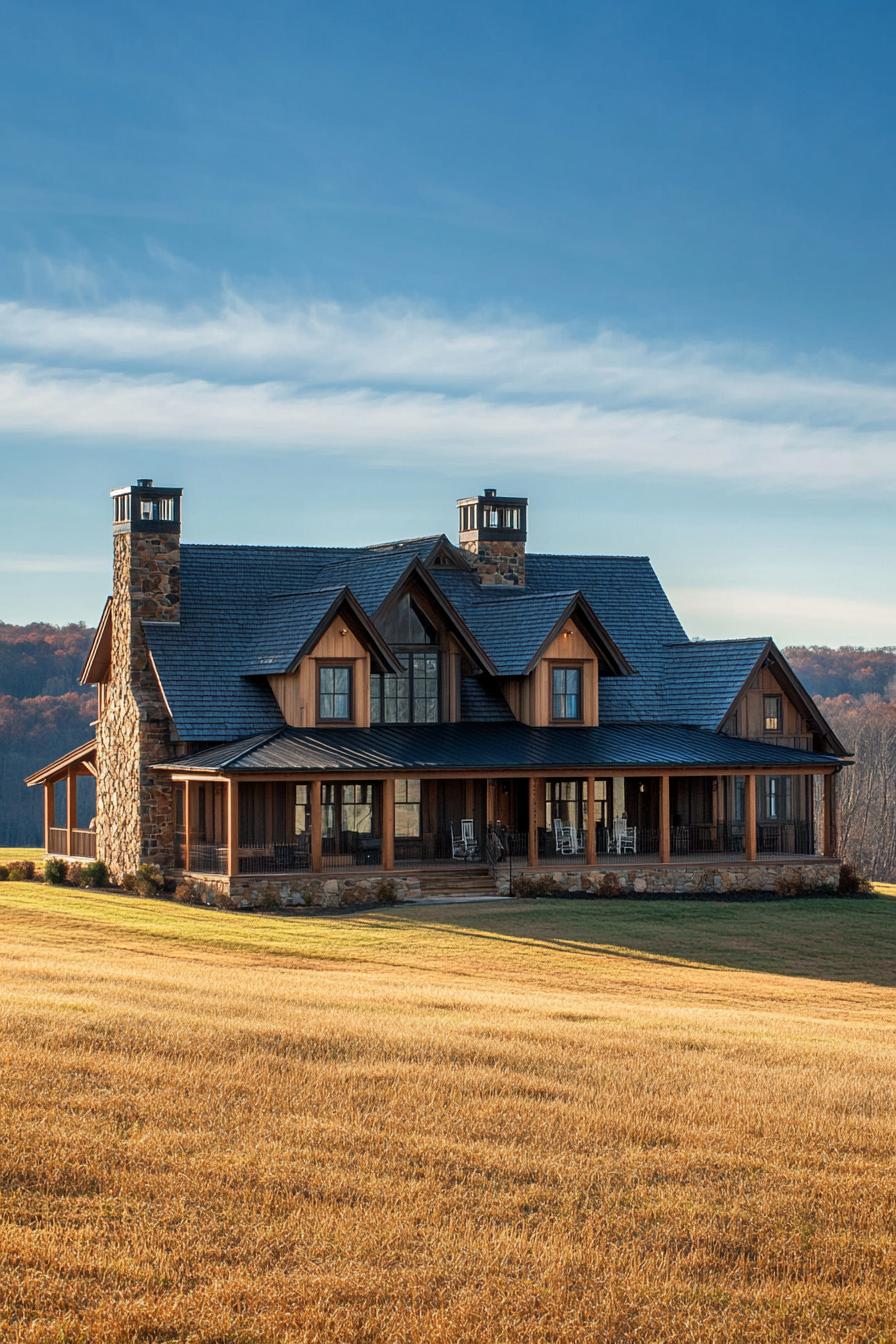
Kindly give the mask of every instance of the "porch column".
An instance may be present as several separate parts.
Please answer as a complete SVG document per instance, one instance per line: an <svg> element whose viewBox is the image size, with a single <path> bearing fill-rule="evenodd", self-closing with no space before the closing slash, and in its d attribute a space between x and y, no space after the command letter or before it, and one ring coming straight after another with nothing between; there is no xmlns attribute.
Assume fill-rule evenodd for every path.
<svg viewBox="0 0 896 1344"><path fill-rule="evenodd" d="M322 872L322 821L321 798L321 781L317 779L310 782L309 786L310 796L311 846L311 868L313 872Z"/></svg>
<svg viewBox="0 0 896 1344"><path fill-rule="evenodd" d="M665 773L660 776L659 848L659 858L661 864L668 864L671 860L671 783L669 774Z"/></svg>
<svg viewBox="0 0 896 1344"><path fill-rule="evenodd" d="M486 782L486 827L487 831L491 831L494 827L496 819L496 800L497 780L490 778Z"/></svg>
<svg viewBox="0 0 896 1344"><path fill-rule="evenodd" d="M833 772L823 774L822 817L822 854L826 857L833 857L837 854L838 844L836 829L836 776Z"/></svg>
<svg viewBox="0 0 896 1344"><path fill-rule="evenodd" d="M192 831L193 795L194 783L188 779L184 786L184 832L183 863L184 871L191 872L191 835Z"/></svg>
<svg viewBox="0 0 896 1344"><path fill-rule="evenodd" d="M755 862L757 855L757 810L756 775L747 773L745 777L744 806L744 847L745 859L749 862Z"/></svg>
<svg viewBox="0 0 896 1344"><path fill-rule="evenodd" d="M48 781L44 781L44 844L45 852L50 853L50 830L55 827L55 785Z"/></svg>
<svg viewBox="0 0 896 1344"><path fill-rule="evenodd" d="M529 867L537 867L539 863L538 846L539 791L540 780L530 777L528 790L529 798L528 863Z"/></svg>
<svg viewBox="0 0 896 1344"><path fill-rule="evenodd" d="M77 775L73 766L69 766L66 777L67 787L67 808L66 815L67 837L67 853L70 857L73 853L73 832L77 827Z"/></svg>
<svg viewBox="0 0 896 1344"><path fill-rule="evenodd" d="M392 777L382 780L382 839L381 860L383 868L387 870L395 869L395 849L394 845L395 831L395 781Z"/></svg>
<svg viewBox="0 0 896 1344"><path fill-rule="evenodd" d="M586 866L594 867L597 863L596 842L596 779L592 777L587 780L585 855Z"/></svg>
<svg viewBox="0 0 896 1344"><path fill-rule="evenodd" d="M227 872L231 877L239 874L239 783L238 779L230 777L227 782L227 813L228 817L227 836Z"/></svg>

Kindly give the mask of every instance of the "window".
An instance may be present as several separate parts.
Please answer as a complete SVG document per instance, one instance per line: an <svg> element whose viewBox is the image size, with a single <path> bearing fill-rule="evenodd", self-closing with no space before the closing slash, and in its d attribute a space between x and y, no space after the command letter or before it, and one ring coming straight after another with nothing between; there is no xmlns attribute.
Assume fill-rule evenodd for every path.
<svg viewBox="0 0 896 1344"><path fill-rule="evenodd" d="M551 830L555 819L559 818L564 826L574 825L579 831L584 828L587 805L588 785L587 780L546 780L545 785L545 828Z"/></svg>
<svg viewBox="0 0 896 1344"><path fill-rule="evenodd" d="M551 718L555 721L573 720L578 721L582 719L582 698L581 693L582 671L580 666L555 667L551 671Z"/></svg>
<svg viewBox="0 0 896 1344"><path fill-rule="evenodd" d="M396 837L415 838L421 836L421 779L398 779L395 783L395 823L394 832Z"/></svg>
<svg viewBox="0 0 896 1344"><path fill-rule="evenodd" d="M766 777L765 782L765 818L769 821L785 821L791 818L791 777L784 777Z"/></svg>
<svg viewBox="0 0 896 1344"><path fill-rule="evenodd" d="M764 732L769 733L780 733L782 729L782 700L780 695L764 695Z"/></svg>
<svg viewBox="0 0 896 1344"><path fill-rule="evenodd" d="M295 836L306 835L310 836L311 824L310 786L306 784L296 784L295 789L294 816L294 832Z"/></svg>
<svg viewBox="0 0 896 1344"><path fill-rule="evenodd" d="M340 844L345 837L379 835L379 786L375 784L347 783L342 784L326 783L321 786L322 792L321 820L323 840Z"/></svg>
<svg viewBox="0 0 896 1344"><path fill-rule="evenodd" d="M404 670L402 674L372 674L370 680L371 694L370 723L437 723L439 719L439 659L438 634L406 594L381 623L382 633L396 651Z"/></svg>
<svg viewBox="0 0 896 1344"><path fill-rule="evenodd" d="M744 776L738 776L734 778L733 801L733 821L738 822L743 822L745 818L745 792L746 782Z"/></svg>
<svg viewBox="0 0 896 1344"><path fill-rule="evenodd" d="M350 722L352 718L352 665L323 665L319 669L318 721Z"/></svg>

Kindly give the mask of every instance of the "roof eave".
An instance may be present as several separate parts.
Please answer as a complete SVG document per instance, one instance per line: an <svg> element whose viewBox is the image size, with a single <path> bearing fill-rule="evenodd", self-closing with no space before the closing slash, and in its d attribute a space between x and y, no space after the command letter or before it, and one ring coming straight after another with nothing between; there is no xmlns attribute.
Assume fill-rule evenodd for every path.
<svg viewBox="0 0 896 1344"><path fill-rule="evenodd" d="M96 672L95 665L101 653L103 645L107 635L111 635L111 609L112 599L110 595L106 601L94 634L93 640L87 653L79 677L79 684L83 685L94 684L100 679Z"/></svg>

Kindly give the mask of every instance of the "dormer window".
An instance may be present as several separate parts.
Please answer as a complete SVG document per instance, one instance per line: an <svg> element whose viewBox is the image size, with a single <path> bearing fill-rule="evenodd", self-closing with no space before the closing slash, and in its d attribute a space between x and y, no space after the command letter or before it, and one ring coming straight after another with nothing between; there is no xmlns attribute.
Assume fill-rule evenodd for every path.
<svg viewBox="0 0 896 1344"><path fill-rule="evenodd" d="M349 664L323 664L318 668L318 722L348 723L353 720L352 705L353 667Z"/></svg>
<svg viewBox="0 0 896 1344"><path fill-rule="evenodd" d="M581 722L583 717L582 684L583 670L581 664L553 666L551 670L551 719L556 722Z"/></svg>

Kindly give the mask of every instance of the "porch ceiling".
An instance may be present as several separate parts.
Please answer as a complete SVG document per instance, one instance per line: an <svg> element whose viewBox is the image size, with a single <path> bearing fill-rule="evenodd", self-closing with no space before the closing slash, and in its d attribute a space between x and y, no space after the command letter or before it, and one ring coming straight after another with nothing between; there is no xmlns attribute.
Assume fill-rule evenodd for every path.
<svg viewBox="0 0 896 1344"><path fill-rule="evenodd" d="M683 767L727 768L830 767L841 763L842 758L792 749L669 724L607 725L596 728L531 728L515 722L454 724L426 726L380 726L370 729L289 729L219 745L155 768L178 771L275 772L357 772L459 770L486 771L518 770Z"/></svg>

